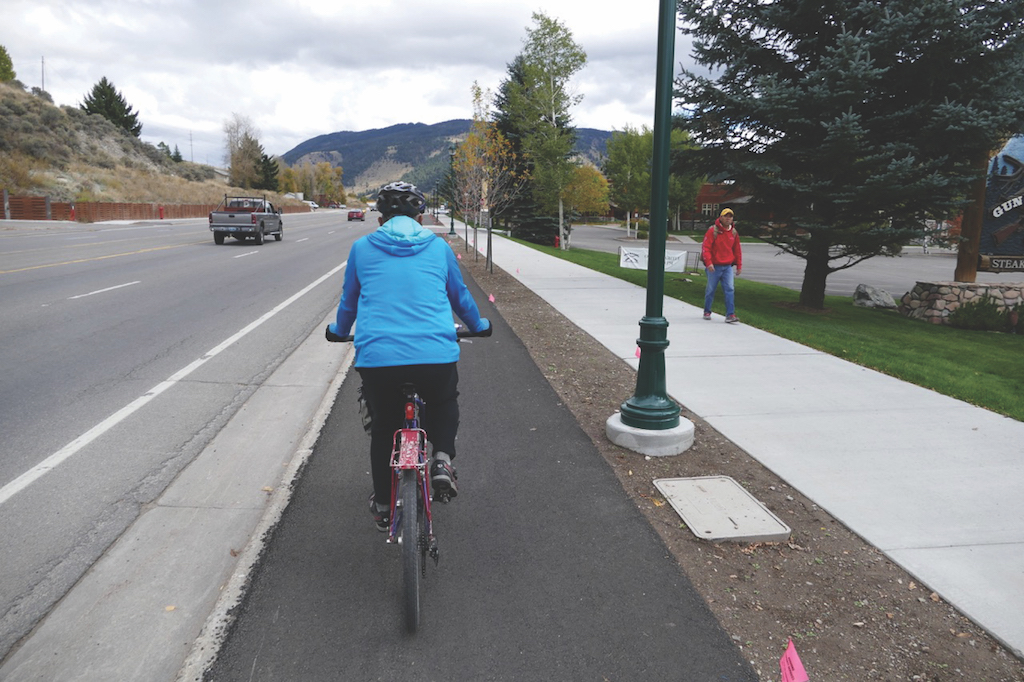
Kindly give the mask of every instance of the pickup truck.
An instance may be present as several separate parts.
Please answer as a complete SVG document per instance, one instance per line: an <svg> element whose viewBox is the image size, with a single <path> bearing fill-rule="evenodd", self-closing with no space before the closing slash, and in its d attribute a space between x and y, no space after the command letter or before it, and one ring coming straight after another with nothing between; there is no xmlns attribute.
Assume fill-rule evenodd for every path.
<svg viewBox="0 0 1024 682"><path fill-rule="evenodd" d="M262 244L266 235L273 235L278 242L283 239L283 222L280 209L276 209L265 197L225 197L223 203L214 211L209 213L209 229L213 232L215 244L223 244L226 237L231 236L241 241L251 236L257 245Z"/></svg>

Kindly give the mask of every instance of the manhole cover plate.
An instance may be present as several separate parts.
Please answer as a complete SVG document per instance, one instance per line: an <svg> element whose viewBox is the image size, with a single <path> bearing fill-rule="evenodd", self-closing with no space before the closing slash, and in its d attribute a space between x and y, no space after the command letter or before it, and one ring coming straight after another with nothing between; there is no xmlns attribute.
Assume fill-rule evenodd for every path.
<svg viewBox="0 0 1024 682"><path fill-rule="evenodd" d="M791 529L733 479L726 476L660 479L653 480L655 485L697 537L713 541L764 542L785 541L790 537Z"/></svg>

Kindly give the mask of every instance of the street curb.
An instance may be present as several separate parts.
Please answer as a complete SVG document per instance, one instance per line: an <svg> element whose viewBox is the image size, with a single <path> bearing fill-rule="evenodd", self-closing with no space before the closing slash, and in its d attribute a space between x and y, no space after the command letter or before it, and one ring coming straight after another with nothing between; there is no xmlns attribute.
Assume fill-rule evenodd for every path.
<svg viewBox="0 0 1024 682"><path fill-rule="evenodd" d="M235 610L245 596L253 568L259 561L292 496L295 483L308 461L322 428L331 412L338 392L354 360L354 349L349 343L345 357L314 415L309 429L303 437L286 468L279 485L275 487L265 513L244 549L240 552L236 566L177 675L176 682L201 682L206 671L214 662L235 618ZM318 326L314 334L319 335L322 327Z"/></svg>

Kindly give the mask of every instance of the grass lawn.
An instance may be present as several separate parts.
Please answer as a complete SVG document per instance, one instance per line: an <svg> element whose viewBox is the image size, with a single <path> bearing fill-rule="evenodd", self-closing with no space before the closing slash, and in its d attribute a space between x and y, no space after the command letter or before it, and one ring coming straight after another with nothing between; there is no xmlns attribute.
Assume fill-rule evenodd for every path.
<svg viewBox="0 0 1024 682"><path fill-rule="evenodd" d="M824 312L798 307L798 292L781 287L753 282L740 277L736 279L737 313L744 323L850 361L1024 422L1024 335L969 331L907 319L896 312L854 306L850 297L827 296ZM643 286L647 283L647 271L619 268L617 254L574 249L566 252L522 242L526 245L597 271ZM705 274L665 273L665 294L696 306L703 306ZM719 291L714 312L724 313L724 302Z"/></svg>

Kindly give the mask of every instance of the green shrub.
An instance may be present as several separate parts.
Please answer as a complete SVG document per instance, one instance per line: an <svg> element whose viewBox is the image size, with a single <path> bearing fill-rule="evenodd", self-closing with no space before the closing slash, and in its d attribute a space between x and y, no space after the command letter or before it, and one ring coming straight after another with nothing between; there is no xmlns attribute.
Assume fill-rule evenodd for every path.
<svg viewBox="0 0 1024 682"><path fill-rule="evenodd" d="M951 326L962 329L985 331L1011 331L1010 316L1012 309L1002 309L994 298L989 296L962 304L948 316L948 322Z"/></svg>

